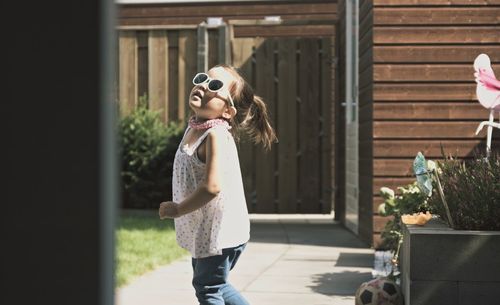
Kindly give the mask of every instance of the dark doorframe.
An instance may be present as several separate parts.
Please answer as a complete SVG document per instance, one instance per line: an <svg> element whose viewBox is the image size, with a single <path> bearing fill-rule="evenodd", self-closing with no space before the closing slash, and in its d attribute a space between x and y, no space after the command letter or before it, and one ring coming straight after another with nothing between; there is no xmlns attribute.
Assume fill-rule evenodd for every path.
<svg viewBox="0 0 500 305"><path fill-rule="evenodd" d="M2 129L7 135L2 137L3 167L2 226L2 244L1 277L7 285L0 296L0 304L90 304L113 305L114 221L117 203L117 166L115 148L114 98L112 92L114 69L114 1L91 1L35 2L2 1L3 21L3 59L2 72L7 78L2 95Z"/></svg>

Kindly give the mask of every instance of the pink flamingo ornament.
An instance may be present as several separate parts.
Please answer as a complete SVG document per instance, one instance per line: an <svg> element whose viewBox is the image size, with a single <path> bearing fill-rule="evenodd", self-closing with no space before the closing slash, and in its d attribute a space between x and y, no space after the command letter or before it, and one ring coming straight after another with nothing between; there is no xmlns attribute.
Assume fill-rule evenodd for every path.
<svg viewBox="0 0 500 305"><path fill-rule="evenodd" d="M476 136L486 124L488 126L487 135L487 155L489 155L491 151L491 140L493 127L500 129L500 123L494 123L494 116L495 112L500 113L500 81L496 79L495 75L491 67L491 61L487 54L479 54L474 61L475 76L475 80L477 84L476 91L477 98L482 106L490 110L489 121L484 121L480 123L476 131Z"/></svg>

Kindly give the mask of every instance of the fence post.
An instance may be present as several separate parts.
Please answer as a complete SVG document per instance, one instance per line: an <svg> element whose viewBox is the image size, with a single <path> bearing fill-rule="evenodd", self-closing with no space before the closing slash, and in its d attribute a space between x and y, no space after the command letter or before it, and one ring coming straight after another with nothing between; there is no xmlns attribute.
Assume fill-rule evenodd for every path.
<svg viewBox="0 0 500 305"><path fill-rule="evenodd" d="M136 35L136 31L119 31L119 41L118 45L119 55L119 95L120 115L127 115L134 110L138 103L138 81L137 77L138 73L137 39Z"/></svg>
<svg viewBox="0 0 500 305"><path fill-rule="evenodd" d="M161 118L164 123L169 122L169 110L170 106L168 101L169 93L169 81L169 58L168 54L169 46L167 31L161 30L151 30L149 33L148 64L148 96L150 109L157 111L160 111Z"/></svg>
<svg viewBox="0 0 500 305"><path fill-rule="evenodd" d="M200 71L207 71L208 69L208 40L207 23L203 22L198 25L197 34L197 70Z"/></svg>
<svg viewBox="0 0 500 305"><path fill-rule="evenodd" d="M231 62L230 36L228 25L226 23L222 23L218 28L219 39L218 40L219 44L218 48L219 52L218 57L218 61L219 63L230 64Z"/></svg>

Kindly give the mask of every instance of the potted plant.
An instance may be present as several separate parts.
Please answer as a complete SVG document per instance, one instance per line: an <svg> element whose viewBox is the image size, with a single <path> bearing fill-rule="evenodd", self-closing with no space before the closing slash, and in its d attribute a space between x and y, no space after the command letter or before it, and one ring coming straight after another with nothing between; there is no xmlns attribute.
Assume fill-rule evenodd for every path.
<svg viewBox="0 0 500 305"><path fill-rule="evenodd" d="M388 277L399 284L399 273L398 268L400 247L402 243L402 216L421 212L425 212L429 210L427 202L427 196L421 191L416 182L397 188L397 193L389 187L381 187L380 194L385 201L378 206L378 213L382 216L390 216L390 218L386 223L382 233L381 231L382 244L380 248L389 251L392 258L389 264L385 268ZM384 260L383 264L387 264Z"/></svg>
<svg viewBox="0 0 500 305"><path fill-rule="evenodd" d="M488 152L487 155L479 155L469 160L461 160L449 157L437 162L435 167L416 166L415 171L420 189L428 195L427 203L434 214L438 216L424 226L402 225L403 241L401 252L401 282L406 305L417 304L498 304L498 290L500 286L500 155ZM420 155L416 159L420 159L424 157Z"/></svg>

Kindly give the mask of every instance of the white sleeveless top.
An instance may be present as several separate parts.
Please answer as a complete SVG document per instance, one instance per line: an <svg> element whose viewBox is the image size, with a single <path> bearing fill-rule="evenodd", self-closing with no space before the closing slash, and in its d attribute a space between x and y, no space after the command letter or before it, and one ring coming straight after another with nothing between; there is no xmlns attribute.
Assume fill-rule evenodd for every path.
<svg viewBox="0 0 500 305"><path fill-rule="evenodd" d="M237 150L233 137L225 127L217 126L209 129L190 147L186 145L182 146L189 127L187 129L176 153L173 166L173 174L172 185L173 201L179 203L194 192L199 185L206 181L206 166L197 156L197 148L207 136L210 131L215 131L224 144L219 150L224 155L220 159L224 161L220 165L221 191L215 198L199 209L175 219L176 238L179 245L190 252L193 258L200 258L222 254L222 249L231 247L235 247L247 242L250 236L250 225L243 186Z"/></svg>

